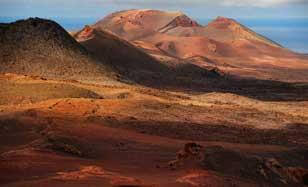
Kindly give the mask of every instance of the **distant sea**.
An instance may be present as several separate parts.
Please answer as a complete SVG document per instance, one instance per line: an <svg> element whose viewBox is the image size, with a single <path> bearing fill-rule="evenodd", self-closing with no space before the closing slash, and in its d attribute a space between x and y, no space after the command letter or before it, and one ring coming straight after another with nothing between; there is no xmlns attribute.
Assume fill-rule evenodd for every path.
<svg viewBox="0 0 308 187"><path fill-rule="evenodd" d="M292 50L300 53L304 53L308 54L308 18L287 18L282 19L235 19L242 24L257 32L282 45ZM84 25L91 24L95 23L100 18L50 18L56 21L61 25L67 30L71 31L78 30L84 27ZM0 22L5 23L12 22L21 18L0 17ZM205 25L212 20L210 19L197 19L201 24Z"/></svg>

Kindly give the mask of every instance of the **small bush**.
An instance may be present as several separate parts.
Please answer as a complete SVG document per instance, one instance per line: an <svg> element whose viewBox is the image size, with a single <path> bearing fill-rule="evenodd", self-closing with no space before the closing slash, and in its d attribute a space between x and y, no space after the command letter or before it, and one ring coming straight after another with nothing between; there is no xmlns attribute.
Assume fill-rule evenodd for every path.
<svg viewBox="0 0 308 187"><path fill-rule="evenodd" d="M64 136L56 135L49 135L46 139L46 143L45 147L53 150L66 153L80 157L92 157L93 155L93 150L91 145L85 142L73 137Z"/></svg>

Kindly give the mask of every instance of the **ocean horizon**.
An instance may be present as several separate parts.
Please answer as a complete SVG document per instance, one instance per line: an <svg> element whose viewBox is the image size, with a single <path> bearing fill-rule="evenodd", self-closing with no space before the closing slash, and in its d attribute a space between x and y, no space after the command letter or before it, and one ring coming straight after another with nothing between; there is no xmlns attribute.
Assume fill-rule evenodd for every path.
<svg viewBox="0 0 308 187"><path fill-rule="evenodd" d="M261 18L263 19L249 18L234 18L239 22L244 25L258 33L274 41L291 50L295 52L308 54L308 18L293 18L273 19L269 19ZM57 18L59 17L51 18L46 19L51 19L55 21L68 31L76 31L82 29L86 25L90 25L96 23L100 18L95 17L83 18ZM8 23L13 22L20 19L26 19L19 17L0 17L0 23ZM193 18L203 25L207 25L212 19L203 19Z"/></svg>

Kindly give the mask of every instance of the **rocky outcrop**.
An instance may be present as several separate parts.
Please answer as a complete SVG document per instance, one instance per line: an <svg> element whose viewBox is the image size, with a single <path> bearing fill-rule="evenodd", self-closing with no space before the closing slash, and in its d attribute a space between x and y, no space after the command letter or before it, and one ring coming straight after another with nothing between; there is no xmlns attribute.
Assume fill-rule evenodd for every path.
<svg viewBox="0 0 308 187"><path fill-rule="evenodd" d="M165 26L163 28L159 29L159 32L165 33L166 32L177 27L198 27L202 26L200 25L195 21L191 19L187 16L183 14L184 15L181 15L175 18L175 19Z"/></svg>

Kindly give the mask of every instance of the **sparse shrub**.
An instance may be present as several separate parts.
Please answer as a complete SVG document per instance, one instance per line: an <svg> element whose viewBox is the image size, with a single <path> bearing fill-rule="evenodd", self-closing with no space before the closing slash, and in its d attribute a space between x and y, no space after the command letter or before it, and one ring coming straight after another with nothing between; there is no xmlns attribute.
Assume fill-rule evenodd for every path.
<svg viewBox="0 0 308 187"><path fill-rule="evenodd" d="M126 92L122 93L121 93L116 97L119 99L127 99L130 95L130 93Z"/></svg>
<svg viewBox="0 0 308 187"><path fill-rule="evenodd" d="M0 119L0 134L3 133L16 132L14 133L19 132L26 130L26 129L25 125L20 122L19 120L11 118L2 118L4 119Z"/></svg>
<svg viewBox="0 0 308 187"><path fill-rule="evenodd" d="M248 178L263 178L257 173L256 169L261 162L260 158L256 156L246 155L246 154L227 149L219 146L214 146L210 147L206 147L204 154L203 167L207 169L214 170L214 171L224 173L224 174L236 176Z"/></svg>
<svg viewBox="0 0 308 187"><path fill-rule="evenodd" d="M46 142L45 147L53 150L66 153L80 157L92 157L94 152L91 145L79 139L73 137L57 135L53 134L51 135L50 135L46 138Z"/></svg>

